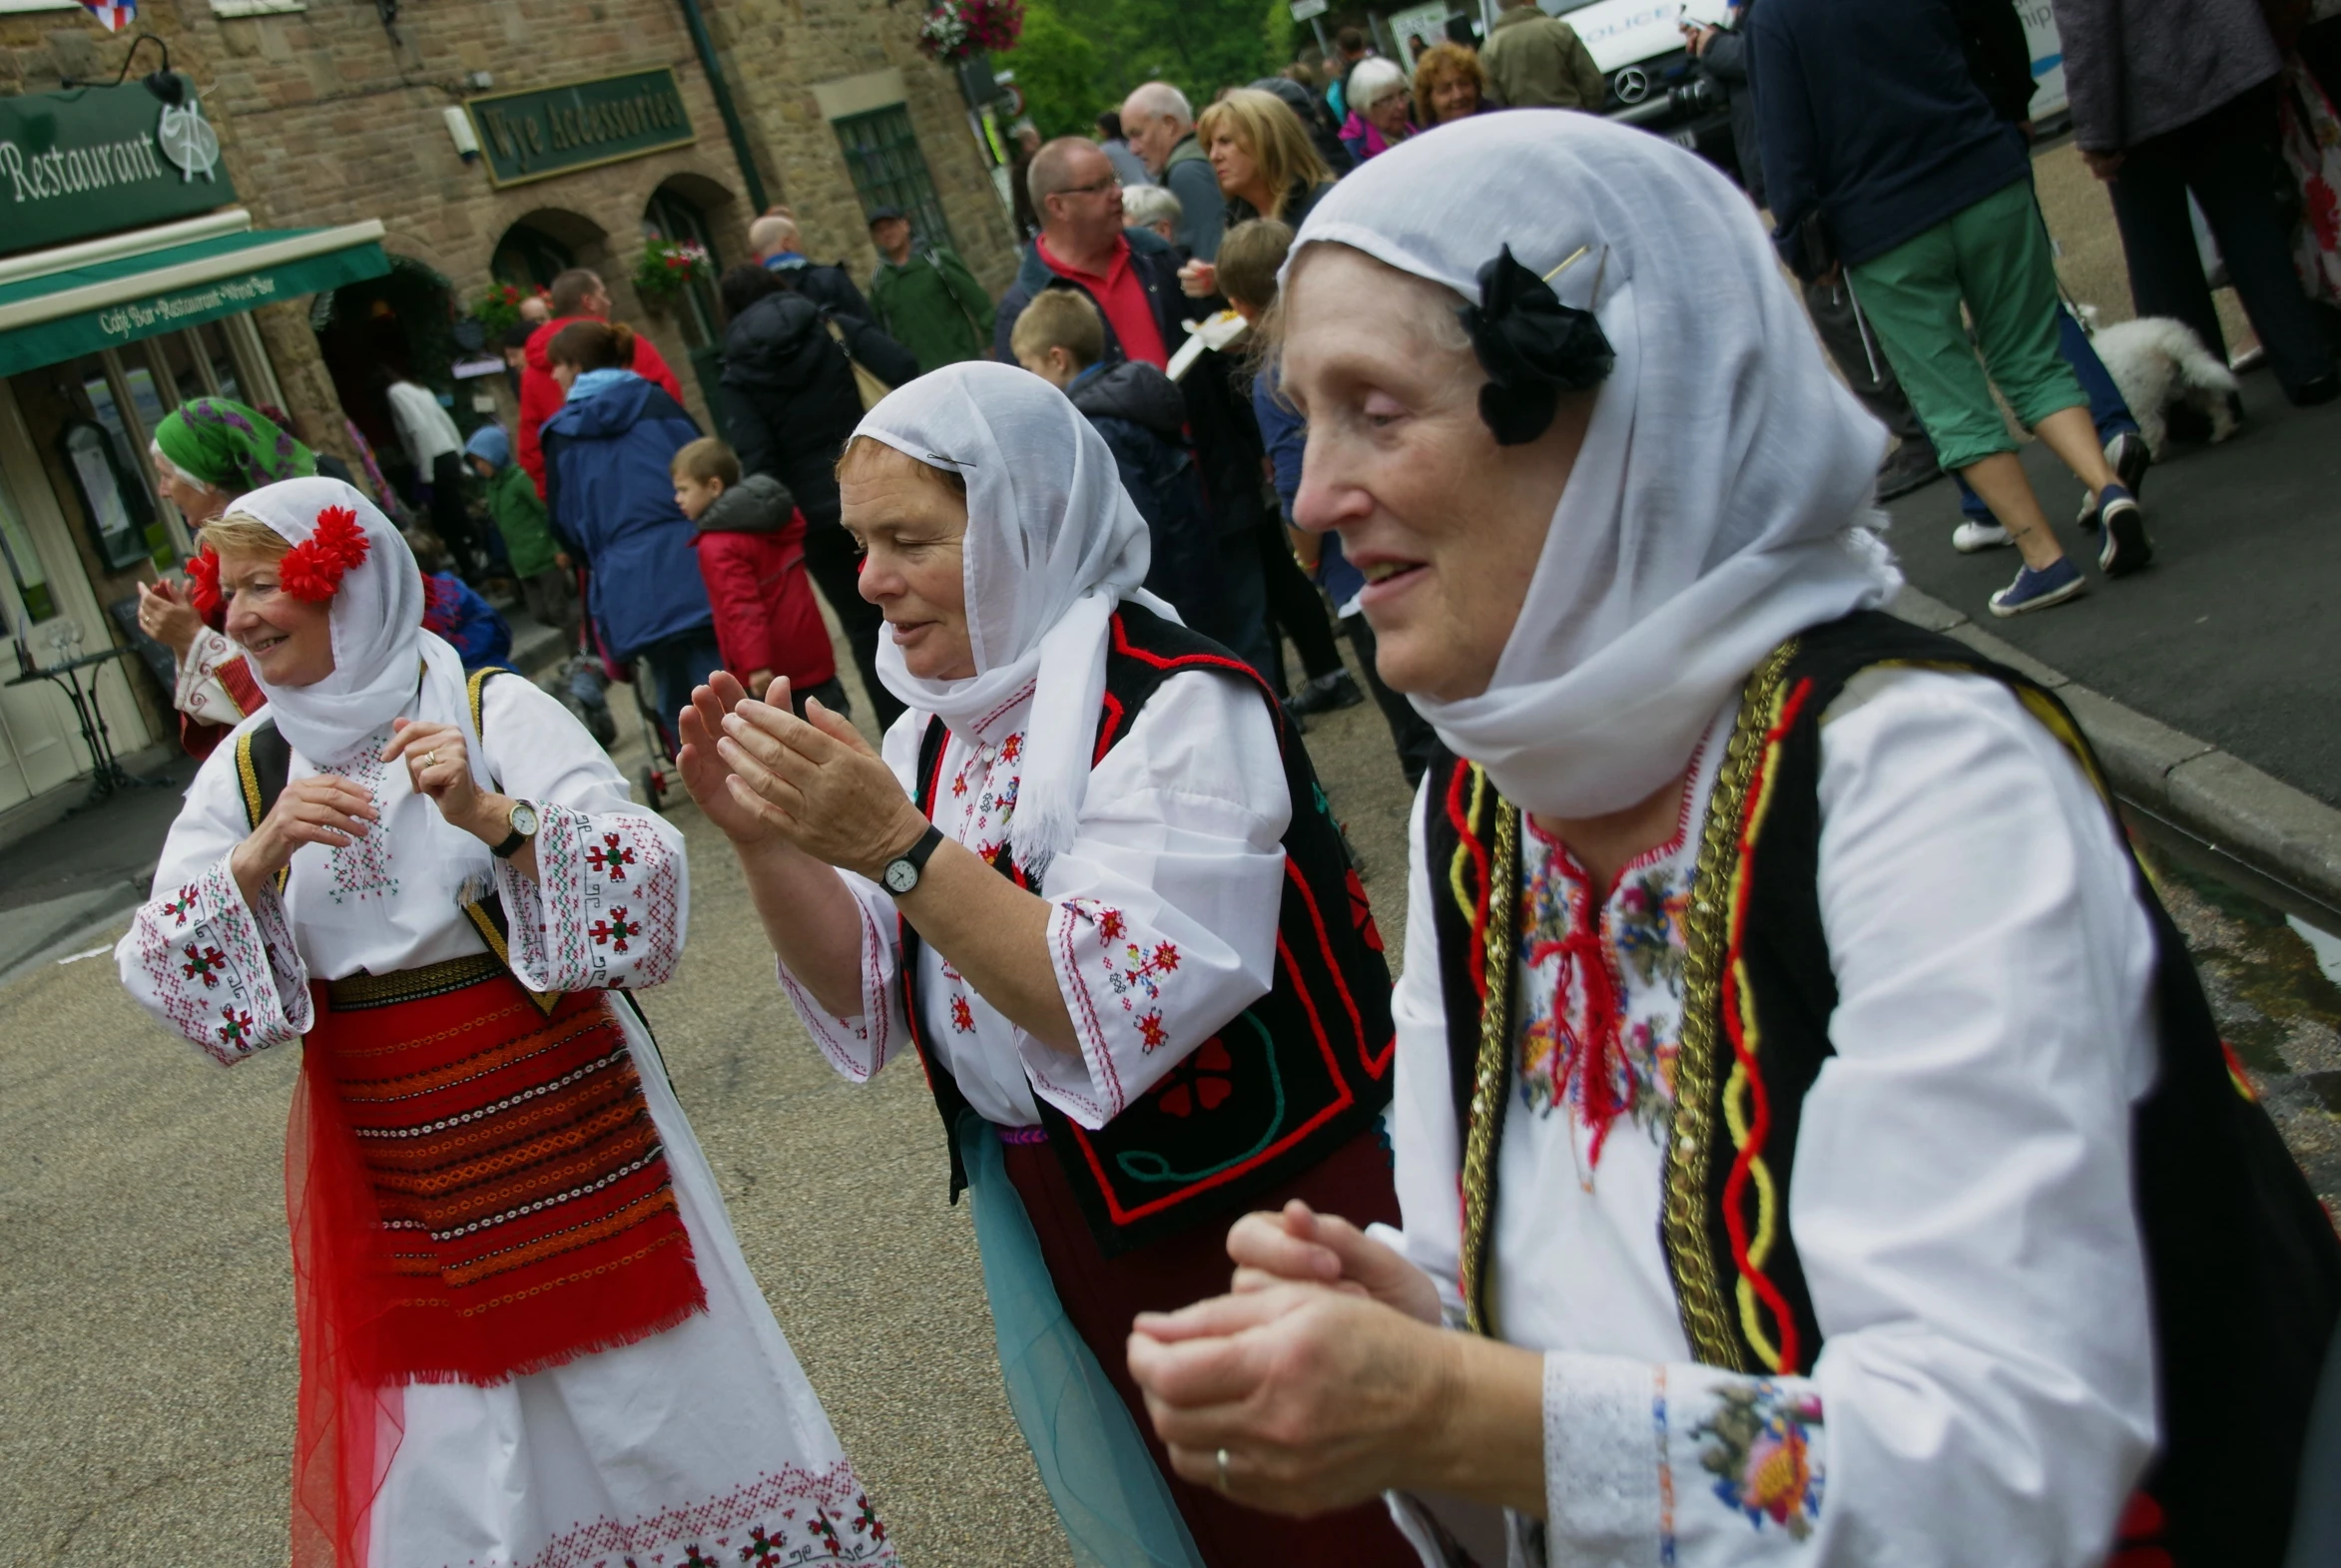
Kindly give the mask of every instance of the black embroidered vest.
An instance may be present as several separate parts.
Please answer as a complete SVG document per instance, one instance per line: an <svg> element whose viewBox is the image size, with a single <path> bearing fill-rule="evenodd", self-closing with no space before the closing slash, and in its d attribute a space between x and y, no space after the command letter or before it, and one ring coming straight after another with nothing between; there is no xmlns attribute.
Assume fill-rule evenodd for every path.
<svg viewBox="0 0 2341 1568"><path fill-rule="evenodd" d="M1821 717L1855 673L1886 664L1971 672L2002 681L2106 790L2096 759L2061 704L2047 690L1956 642L1873 611L1812 629L1781 647L1751 676L1704 819L1687 928L1686 982L1660 1233L1686 1338L1699 1361L1748 1373L1809 1374L1823 1343L1789 1221L1801 1104L1830 1055L1836 989L1819 903ZM2228 1055L2181 938L2140 869L2136 887L2157 939L2158 1082L2134 1113L2135 1181L2157 1342L2162 1447L2124 1524L2124 1544L2165 1548L2180 1568L2278 1568L2289 1529L2310 1402L2341 1306L2341 1246L2327 1217ZM1489 1331L1483 1296L1497 1145L1510 1088L1519 816L1475 766L1445 755L1433 771L1426 835L1456 1109L1463 1152L1465 1293L1474 1329Z"/></svg>
<svg viewBox="0 0 2341 1568"><path fill-rule="evenodd" d="M1253 671L1219 646L1132 603L1113 617L1095 758L1101 760L1124 735L1162 682L1184 671L1218 671L1256 685L1275 720L1292 806L1273 987L1100 1130L1084 1129L1041 1099L1042 1122L1102 1249L1109 1257L1235 1211L1321 1161L1369 1125L1388 1102L1394 1045L1389 974L1369 904L1305 750L1285 729L1280 709ZM947 1131L969 1107L943 1063L927 1046L917 998L918 935L899 919L905 1016ZM946 731L936 720L921 741L914 799L931 817ZM1019 885L1031 887L1002 848L993 863ZM951 1198L966 1185L953 1138Z"/></svg>

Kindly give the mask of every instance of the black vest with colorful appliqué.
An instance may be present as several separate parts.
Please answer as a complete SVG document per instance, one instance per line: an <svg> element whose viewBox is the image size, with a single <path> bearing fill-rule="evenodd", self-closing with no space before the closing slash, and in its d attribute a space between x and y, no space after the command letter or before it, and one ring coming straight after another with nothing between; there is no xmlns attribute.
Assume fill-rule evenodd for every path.
<svg viewBox="0 0 2341 1568"><path fill-rule="evenodd" d="M1873 611L1814 628L1779 648L1751 677L1704 817L1686 926L1685 990L1659 1233L1686 1339L1699 1361L1749 1374L1809 1374L1824 1343L1789 1223L1801 1104L1833 1052L1829 1029L1838 998L1818 893L1822 716L1853 675L1878 666L1978 673L2001 682L2070 751L2102 793L2103 774L2068 714L2048 690L1953 641ZM2341 1307L2341 1241L2220 1038L2187 949L2140 868L2136 887L2157 939L2158 1081L2135 1109L2133 1160L2156 1342L2162 1446L2123 1522L2121 1546L2164 1552L2180 1568L2278 1568L2290 1526L2310 1401ZM1463 1153L1463 1277L1472 1327L1491 1332L1485 1291L1499 1141L1511 1091L1520 815L1476 766L1444 754L1432 772L1425 832L1446 1013L1453 1099Z"/></svg>
<svg viewBox="0 0 2341 1568"><path fill-rule="evenodd" d="M1121 740L1161 683L1185 672L1213 672L1254 685L1275 721L1291 804L1273 986L1101 1129L1084 1129L1041 1098L1042 1123L1101 1248L1109 1257L1241 1209L1326 1158L1373 1123L1389 1100L1394 1041L1389 974L1369 903L1309 759L1262 681L1222 646L1127 602L1112 618L1093 767ZM917 994L919 936L906 920L899 920L905 1015L948 1134L970 1109L944 1064L928 1047ZM933 720L921 741L914 800L931 817L947 730ZM1001 848L992 861L1004 875L1038 893ZM955 1137L951 1139L953 1201L966 1183Z"/></svg>

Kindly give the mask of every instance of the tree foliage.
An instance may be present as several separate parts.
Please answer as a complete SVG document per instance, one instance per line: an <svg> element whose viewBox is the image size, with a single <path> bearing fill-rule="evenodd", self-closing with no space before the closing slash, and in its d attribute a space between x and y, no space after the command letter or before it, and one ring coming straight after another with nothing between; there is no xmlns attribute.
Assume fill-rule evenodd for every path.
<svg viewBox="0 0 2341 1568"><path fill-rule="evenodd" d="M1014 70L1014 79L1025 98L1028 115L1045 138L1092 134L1095 116L1105 107L1104 65L1095 46L1048 7L1034 2L1025 7L1023 31L1015 48L996 58L997 65Z"/></svg>
<svg viewBox="0 0 2341 1568"><path fill-rule="evenodd" d="M1261 0L1051 0L1027 5L1024 33L1015 48L995 58L998 65L1013 69L1035 123L1046 136L1085 133L1098 110L1118 106L1131 88L1157 78L1178 85L1200 110L1222 87L1246 84L1278 69L1290 58L1291 23L1283 0L1273 0L1264 16Z"/></svg>

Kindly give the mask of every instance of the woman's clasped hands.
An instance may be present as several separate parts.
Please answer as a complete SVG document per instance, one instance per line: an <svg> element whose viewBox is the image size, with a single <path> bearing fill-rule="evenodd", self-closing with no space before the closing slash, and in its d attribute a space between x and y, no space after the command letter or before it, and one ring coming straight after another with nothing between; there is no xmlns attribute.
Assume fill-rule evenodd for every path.
<svg viewBox="0 0 2341 1568"><path fill-rule="evenodd" d="M1423 1270L1339 1217L1319 1215L1296 1200L1279 1213L1248 1215L1231 1230L1227 1250L1237 1266L1231 1294L1172 1312L1139 1314L1128 1343L1129 1366L1178 1473L1255 1507L1306 1516L1354 1505L1390 1489L1436 1489L1541 1512L1540 1375L1529 1353L1444 1329L1439 1295ZM1485 1396L1492 1378L1509 1385L1503 1404L1525 1407L1530 1437L1524 1459L1488 1464Z"/></svg>
<svg viewBox="0 0 2341 1568"><path fill-rule="evenodd" d="M788 680L775 679L760 702L731 674L719 671L695 691L692 705L679 715L679 768L693 800L743 848L780 842L824 862L877 879L885 865L925 832L926 822L891 772L846 717L812 700L804 720L793 715Z"/></svg>

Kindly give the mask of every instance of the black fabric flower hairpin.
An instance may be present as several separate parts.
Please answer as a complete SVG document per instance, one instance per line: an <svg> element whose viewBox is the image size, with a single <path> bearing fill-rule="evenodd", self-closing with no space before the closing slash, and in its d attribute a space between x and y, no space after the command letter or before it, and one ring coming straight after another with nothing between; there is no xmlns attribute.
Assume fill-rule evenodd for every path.
<svg viewBox="0 0 2341 1568"><path fill-rule="evenodd" d="M1615 353L1592 311L1561 304L1548 280L1516 261L1507 245L1479 270L1480 302L1457 310L1490 379L1478 394L1480 415L1501 445L1521 445L1535 440L1550 426L1562 391L1586 390L1599 384L1613 369Z"/></svg>

